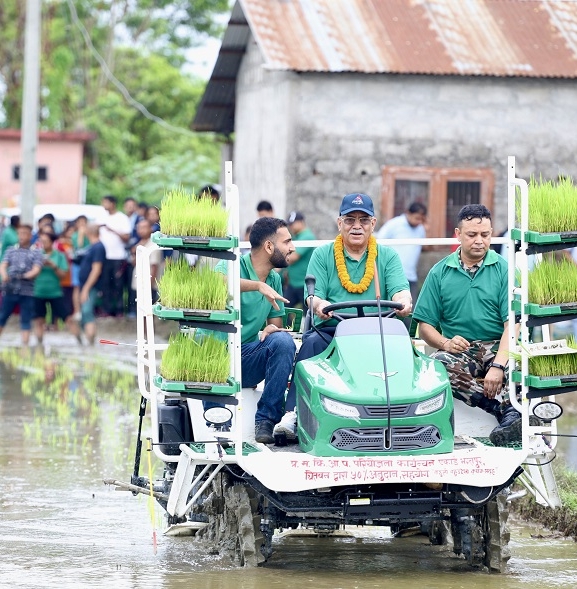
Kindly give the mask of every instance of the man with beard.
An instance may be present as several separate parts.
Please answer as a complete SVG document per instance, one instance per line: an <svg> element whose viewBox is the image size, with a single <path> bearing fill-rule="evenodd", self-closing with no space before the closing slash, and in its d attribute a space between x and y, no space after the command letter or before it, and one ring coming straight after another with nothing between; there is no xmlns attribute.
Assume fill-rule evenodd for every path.
<svg viewBox="0 0 577 589"><path fill-rule="evenodd" d="M289 256L295 251L290 233L284 220L271 217L261 217L253 224L250 234L251 252L242 256L240 262L241 316L242 320L241 345L242 387L253 387L265 380L263 393L258 403L255 418L255 441L263 443L274 443L273 427L282 417L285 392L292 368L296 348L291 335L283 329L284 303L289 301L282 296L281 276L273 269L288 267ZM215 266L215 271L227 274L227 262L221 261ZM213 403L205 403L206 408L217 405ZM267 326L260 332L265 322Z"/></svg>
<svg viewBox="0 0 577 589"><path fill-rule="evenodd" d="M495 416L499 424L490 435L491 442L498 447L521 440L521 414L508 402L499 402L494 396L506 392L509 335L508 314L509 308L508 285L508 265L506 260L490 249L492 227L490 211L482 204L465 205L458 214L456 233L460 245L456 251L440 261L431 269L422 287L413 316L419 325L419 336L430 346L439 350L431 355L445 364L451 384L453 396L471 406L478 407Z"/></svg>
<svg viewBox="0 0 577 589"><path fill-rule="evenodd" d="M315 316L315 323L331 320L332 312L325 314L323 309L331 304L348 301L376 300L376 293L374 276L376 268L383 299L401 303L404 307L396 312L398 316L405 317L410 314L412 307L412 298L399 256L392 248L377 244L373 234L376 222L372 200L367 194L353 193L343 197L337 220L339 234L333 243L326 244L314 250L306 272L316 278L314 297L306 303L312 306ZM323 352L331 342L335 332L336 319L304 334L297 361L310 358ZM293 378L286 402L285 414L274 430L274 434L284 434L289 441L296 437L296 391ZM355 311L351 308L342 310L343 313Z"/></svg>

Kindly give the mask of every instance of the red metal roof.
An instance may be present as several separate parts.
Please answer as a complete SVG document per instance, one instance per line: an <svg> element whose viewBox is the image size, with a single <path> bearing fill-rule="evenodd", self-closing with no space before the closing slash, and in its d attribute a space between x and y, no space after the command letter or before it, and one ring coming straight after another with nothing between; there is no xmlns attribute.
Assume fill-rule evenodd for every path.
<svg viewBox="0 0 577 589"><path fill-rule="evenodd" d="M267 66L271 68L304 71L461 75L552 77L577 77L577 3L573 0L238 0L243 12L262 52Z"/></svg>
<svg viewBox="0 0 577 589"><path fill-rule="evenodd" d="M234 132L236 79L250 35L255 37L267 68L302 72L354 72L370 74L416 74L427 75L554 78L577 78L577 0L237 0L233 8L216 64L194 119L192 129L227 134Z"/></svg>

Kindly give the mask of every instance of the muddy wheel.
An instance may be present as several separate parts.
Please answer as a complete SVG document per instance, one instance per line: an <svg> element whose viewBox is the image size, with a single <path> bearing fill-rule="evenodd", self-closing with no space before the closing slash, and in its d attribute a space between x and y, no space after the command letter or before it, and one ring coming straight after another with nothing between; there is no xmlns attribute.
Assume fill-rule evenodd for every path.
<svg viewBox="0 0 577 589"><path fill-rule="evenodd" d="M246 485L238 484L232 484L230 478L227 474L219 473L208 488L206 493L194 510L197 513L202 513L208 520L208 525L198 533L197 537L213 545L215 551L230 558L241 566L246 567L254 567L266 560L263 554L265 539L260 531L259 498L254 490Z"/></svg>
<svg viewBox="0 0 577 589"><path fill-rule="evenodd" d="M507 521L509 514L508 504L504 493L500 493L484 507L483 518L483 531L485 542L485 552L484 565L492 572L504 573L510 556L509 542L510 540L510 531L507 525Z"/></svg>
<svg viewBox="0 0 577 589"><path fill-rule="evenodd" d="M506 494L500 493L477 512L464 508L452 510L451 515L451 529L453 540L453 551L458 555L462 554L470 565L477 568L485 567L491 572L505 573L507 563L510 557L509 544L510 532L506 524L509 513Z"/></svg>

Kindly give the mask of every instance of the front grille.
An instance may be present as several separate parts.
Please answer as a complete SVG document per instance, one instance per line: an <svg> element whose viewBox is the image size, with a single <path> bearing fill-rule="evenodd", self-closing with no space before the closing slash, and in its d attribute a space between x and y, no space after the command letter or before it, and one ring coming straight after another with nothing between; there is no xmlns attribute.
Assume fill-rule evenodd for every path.
<svg viewBox="0 0 577 589"><path fill-rule="evenodd" d="M331 445L340 450L359 451L384 451L384 428L341 428L334 432L331 439ZM441 440L440 432L435 426L428 425L424 426L401 426L392 428L392 441L391 448L386 451L392 452L426 449L436 446Z"/></svg>
<svg viewBox="0 0 577 589"><path fill-rule="evenodd" d="M374 406L361 406L367 417L382 418L387 416L387 405L378 405ZM405 404L403 405L390 405L390 413L391 417L402 417L408 415L412 404Z"/></svg>

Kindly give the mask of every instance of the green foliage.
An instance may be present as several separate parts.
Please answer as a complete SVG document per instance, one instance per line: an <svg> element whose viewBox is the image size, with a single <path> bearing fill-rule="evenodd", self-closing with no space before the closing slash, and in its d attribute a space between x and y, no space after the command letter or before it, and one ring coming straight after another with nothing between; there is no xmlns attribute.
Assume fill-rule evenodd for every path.
<svg viewBox="0 0 577 589"><path fill-rule="evenodd" d="M180 333L170 336L168 348L163 352L159 371L162 376L169 380L195 382L220 383L226 383L230 370L230 360L226 342L211 336L204 337L199 343L187 335Z"/></svg>
<svg viewBox="0 0 577 589"><path fill-rule="evenodd" d="M541 233L574 231L577 226L577 188L570 177L561 178L558 182L531 179L528 188L529 199L528 203L529 209L529 230ZM520 198L516 200L517 218L520 218ZM563 214L558 213L563 210Z"/></svg>
<svg viewBox="0 0 577 589"><path fill-rule="evenodd" d="M181 187L167 191L161 203L160 215L162 231L165 235L184 236L225 237L228 226L228 213L218 202L214 202L212 198L197 198L195 194L186 191Z"/></svg>
<svg viewBox="0 0 577 589"><path fill-rule="evenodd" d="M559 259L544 256L541 262L537 264L529 274L528 294L529 302L541 305L552 305L567 302L573 302L577 301L577 265L571 260L565 257Z"/></svg>
<svg viewBox="0 0 577 589"><path fill-rule="evenodd" d="M163 306L171 308L188 309L225 310L228 299L228 290L222 274L214 271L208 266L202 265L198 268L191 268L185 259L180 258L174 262L167 261L164 272L159 282L160 301Z"/></svg>
<svg viewBox="0 0 577 589"><path fill-rule="evenodd" d="M223 21L216 18L229 9L229 0L136 0L120 4L114 0L87 2L80 0L42 2L40 125L42 130L86 130L95 132L99 138L88 146L84 172L88 176L87 202L99 203L103 194L111 193L123 198L130 195L150 203L158 203L165 189L183 183L194 186L219 181L219 147L214 137L190 133L189 128L204 88L204 82L183 73L184 50L198 44L209 35L220 35ZM25 3L18 0L2 0L0 7L0 78L6 86L6 93L0 96L0 126L19 129L21 124L25 11ZM95 49L130 95L155 117L167 122L165 126L148 118L127 100L104 72L95 55L87 46L81 27L85 28ZM125 46L117 45L120 38Z"/></svg>
<svg viewBox="0 0 577 589"><path fill-rule="evenodd" d="M564 354L537 356L529 358L529 373L536 376L543 377L552 377L577 374L577 353ZM577 344L572 336L568 336L567 341L568 347L577 350Z"/></svg>

